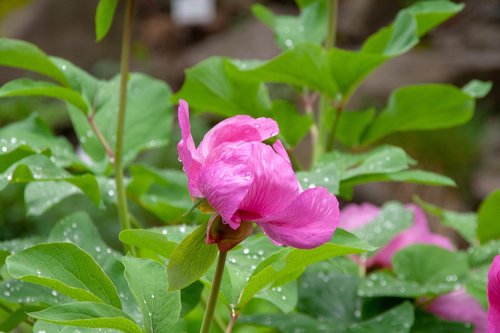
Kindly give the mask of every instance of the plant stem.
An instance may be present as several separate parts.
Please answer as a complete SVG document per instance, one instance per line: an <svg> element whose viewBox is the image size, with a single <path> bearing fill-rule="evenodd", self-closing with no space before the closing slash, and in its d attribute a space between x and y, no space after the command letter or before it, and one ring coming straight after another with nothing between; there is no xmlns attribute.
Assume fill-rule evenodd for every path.
<svg viewBox="0 0 500 333"><path fill-rule="evenodd" d="M340 103L335 109L335 118L334 118L331 130L329 134L327 143L326 147L326 151L328 151L332 150L335 142L335 139L336 133L340 119L341 116L343 111L344 105L344 103Z"/></svg>
<svg viewBox="0 0 500 333"><path fill-rule="evenodd" d="M334 111L331 106L331 99L322 94L319 105L318 126L318 140L313 150L313 156L312 160L313 165L326 150L329 138L330 126L333 120L333 113ZM335 46L337 27L338 0L328 0L328 28L325 43L325 47L327 51Z"/></svg>
<svg viewBox="0 0 500 333"><path fill-rule="evenodd" d="M210 292L202 324L200 331L200 333L209 333L211 324L214 314L216 305L223 274L227 255L227 252L221 252L220 250L214 277L212 282L212 286Z"/></svg>
<svg viewBox="0 0 500 333"><path fill-rule="evenodd" d="M105 151L112 163L116 162L115 161L115 157L114 153L112 149L97 126L94 120L94 116L95 114L93 111L88 117L88 122Z"/></svg>
<svg viewBox="0 0 500 333"><path fill-rule="evenodd" d="M123 28L121 56L120 73L120 90L118 114L116 135L115 158L115 172L118 212L122 230L130 229L131 225L128 214L126 192L124 184L123 147L124 139L125 115L126 110L127 88L129 65L129 60L131 33L131 29L134 5L134 0L127 0L124 19ZM135 248L124 245L126 251L130 251L135 257Z"/></svg>
<svg viewBox="0 0 500 333"><path fill-rule="evenodd" d="M231 333L234 326L238 317L239 313L234 311L234 309L233 309L231 314L231 318L229 323L225 331L225 333Z"/></svg>

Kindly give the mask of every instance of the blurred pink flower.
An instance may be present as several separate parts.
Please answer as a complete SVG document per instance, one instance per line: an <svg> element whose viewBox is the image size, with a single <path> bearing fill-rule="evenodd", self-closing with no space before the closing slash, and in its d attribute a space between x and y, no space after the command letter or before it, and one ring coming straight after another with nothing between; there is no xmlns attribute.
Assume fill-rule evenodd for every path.
<svg viewBox="0 0 500 333"><path fill-rule="evenodd" d="M486 333L487 319L487 315L485 310L479 302L475 298L468 294L464 288L458 290L438 297L428 304L426 308L428 312L432 313L445 320L470 323L474 325L474 333Z"/></svg>
<svg viewBox="0 0 500 333"><path fill-rule="evenodd" d="M500 333L500 254L494 258L488 274L488 283L487 290L489 307L488 312L488 333Z"/></svg>
<svg viewBox="0 0 500 333"><path fill-rule="evenodd" d="M178 145L178 152L188 179L188 186L191 196L195 198L205 198L212 207L232 229L238 229L242 221L252 221L258 224L272 241L280 245L287 245L299 248L314 248L330 240L339 220L338 200L324 188L318 187L302 191L294 173L288 156L279 139L271 146L262 142L276 135L279 131L276 121L268 118L253 118L249 116L240 115L224 120L206 133L200 145L196 149L190 130L188 104L181 99L178 111L178 116L182 134L182 138Z"/></svg>
<svg viewBox="0 0 500 333"><path fill-rule="evenodd" d="M367 261L367 266L377 265L384 267L390 267L392 258L394 254L405 247L414 244L430 244L442 247L451 250L456 249L449 239L440 235L432 233L429 227L424 213L421 208L413 204L407 204L406 209L414 213L413 225L409 228L401 232L397 235L387 244L376 252L374 256ZM372 222L379 214L380 208L369 203L358 204L349 204L342 209L339 226L340 227L350 231L360 228Z"/></svg>

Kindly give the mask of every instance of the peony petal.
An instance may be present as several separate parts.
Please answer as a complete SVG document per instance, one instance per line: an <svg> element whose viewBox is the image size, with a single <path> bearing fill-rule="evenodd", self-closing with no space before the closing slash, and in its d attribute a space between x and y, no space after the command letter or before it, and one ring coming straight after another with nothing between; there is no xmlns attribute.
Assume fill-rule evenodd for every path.
<svg viewBox="0 0 500 333"><path fill-rule="evenodd" d="M235 229L239 226L240 220L238 216L234 216L253 182L253 173L247 162L253 151L253 145L250 143L239 142L235 143L226 143L221 145L212 151L205 161L199 175L197 185L203 195L209 203L221 216L225 222Z"/></svg>
<svg viewBox="0 0 500 333"><path fill-rule="evenodd" d="M190 130L189 111L188 105L186 101L180 99L178 110L178 119L181 130L182 138L178 144L177 148L179 157L183 165L183 169L187 175L188 181L188 188L192 197L201 197L201 194L196 185L198 176L201 166Z"/></svg>
<svg viewBox="0 0 500 333"><path fill-rule="evenodd" d="M292 164L289 157L287 152L281 141L278 139L272 146L275 152L282 157L288 162L291 167L292 165Z"/></svg>
<svg viewBox="0 0 500 333"><path fill-rule="evenodd" d="M363 203L358 205L356 204L351 204L347 205L342 209L342 213L340 215L340 220L339 227L343 228L349 231L360 228L369 223L376 218L379 213L380 209L376 206L369 203Z"/></svg>
<svg viewBox="0 0 500 333"><path fill-rule="evenodd" d="M487 319L487 315L485 310L479 302L465 291L465 289L459 289L459 290L440 296L433 300L427 307L427 311L434 314L443 319L453 321L472 323L475 329L473 333L486 333Z"/></svg>
<svg viewBox="0 0 500 333"><path fill-rule="evenodd" d="M488 313L488 333L500 333L500 255L497 255L494 259L488 273L488 283L487 290L489 306Z"/></svg>
<svg viewBox="0 0 500 333"><path fill-rule="evenodd" d="M252 143L253 148L252 157L248 161L248 165L251 170L254 179L252 185L240 206L240 213L242 218L248 220L252 220L266 217L272 215L288 206L290 202L298 196L299 192L299 185L289 161L276 153L272 147L262 143Z"/></svg>
<svg viewBox="0 0 500 333"><path fill-rule="evenodd" d="M267 118L257 118L257 119L244 115L239 115L227 119L221 122L211 129L204 137L199 147L200 154L205 157L214 149L222 143L239 141L252 142L261 142L278 134L279 130L277 123L273 119Z"/></svg>
<svg viewBox="0 0 500 333"><path fill-rule="evenodd" d="M339 221L339 211L338 202L335 196L329 193L325 188L317 187L303 192L284 209L274 216L256 221L262 228L267 235L273 242L298 248L309 249L319 246L330 240Z"/></svg>

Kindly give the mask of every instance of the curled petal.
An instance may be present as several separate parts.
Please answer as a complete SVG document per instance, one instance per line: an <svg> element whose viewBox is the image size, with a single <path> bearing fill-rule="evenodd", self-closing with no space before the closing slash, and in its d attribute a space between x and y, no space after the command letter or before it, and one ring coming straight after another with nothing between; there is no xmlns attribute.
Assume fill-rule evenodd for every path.
<svg viewBox="0 0 500 333"><path fill-rule="evenodd" d="M281 141L278 139L272 146L275 152L288 162L291 167L292 165L292 164L289 157L287 152Z"/></svg>
<svg viewBox="0 0 500 333"><path fill-rule="evenodd" d="M273 119L267 118L257 118L257 119L244 115L239 115L227 119L219 123L208 132L207 132L199 146L200 154L206 157L214 149L223 143L240 141L251 142L261 142L278 134L279 130L277 123Z"/></svg>
<svg viewBox="0 0 500 333"><path fill-rule="evenodd" d="M201 168L201 164L198 158L192 135L190 130L189 111L188 105L186 101L180 99L178 110L178 117L182 138L178 144L177 148L179 157L183 165L183 167L188 179L188 189L192 197L201 197L201 194L196 185L199 172Z"/></svg>
<svg viewBox="0 0 500 333"><path fill-rule="evenodd" d="M342 213L340 219L339 227L343 228L349 231L360 228L369 223L376 218L380 211L379 207L369 203L363 203L358 205L356 204L351 204L347 205L342 209Z"/></svg>
<svg viewBox="0 0 500 333"><path fill-rule="evenodd" d="M489 306L488 313L488 333L496 333L500 332L500 255L495 257L491 266L488 273L488 283L487 290Z"/></svg>
<svg viewBox="0 0 500 333"><path fill-rule="evenodd" d="M240 213L242 218L248 220L253 220L272 215L288 206L290 202L296 198L299 193L299 185L289 161L279 154L271 147L262 143L252 143L253 150L251 159L247 162L253 177L253 182L248 192L240 206Z"/></svg>
<svg viewBox="0 0 500 333"><path fill-rule="evenodd" d="M338 202L334 195L330 194L325 188L317 187L303 192L284 209L274 216L256 221L261 227L270 239L277 244L282 245L289 245L297 248L310 249L321 245L330 240L339 221L339 211Z"/></svg>
<svg viewBox="0 0 500 333"><path fill-rule="evenodd" d="M223 220L227 223L234 229L238 228L241 221L240 216L235 216L253 181L253 173L247 162L252 153L253 148L250 143L226 143L213 150L205 162L199 174L197 185L203 195L214 209L219 213Z"/></svg>
<svg viewBox="0 0 500 333"><path fill-rule="evenodd" d="M466 292L464 288L438 297L427 306L427 311L434 314L443 319L451 321L455 321L471 323L474 325L474 333L486 333L487 319L487 315L481 304L473 297Z"/></svg>

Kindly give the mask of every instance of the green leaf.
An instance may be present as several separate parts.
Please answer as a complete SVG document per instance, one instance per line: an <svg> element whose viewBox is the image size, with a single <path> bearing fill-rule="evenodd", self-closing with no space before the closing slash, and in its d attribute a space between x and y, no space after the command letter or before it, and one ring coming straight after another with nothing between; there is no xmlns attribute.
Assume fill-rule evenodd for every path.
<svg viewBox="0 0 500 333"><path fill-rule="evenodd" d="M133 200L165 222L171 224L182 222L205 221L208 219L206 214L201 214L198 210L194 211L187 216L183 215L193 206L193 202L187 190L187 178L184 172L176 170L161 170L145 165L132 165L130 168L132 178L127 188L127 192Z"/></svg>
<svg viewBox="0 0 500 333"><path fill-rule="evenodd" d="M479 265L489 264L493 261L494 257L500 254L500 240L491 240L480 246L471 247L467 250L469 258L469 263L472 267L481 266Z"/></svg>
<svg viewBox="0 0 500 333"><path fill-rule="evenodd" d="M375 272L362 282L358 290L359 296L375 297L379 296L410 297L412 298L421 296L438 295L452 291L458 285L468 272L467 256L461 252L452 252L436 246L426 245L412 245L401 250L395 254L392 260L393 264L394 275L386 271Z"/></svg>
<svg viewBox="0 0 500 333"><path fill-rule="evenodd" d="M42 332L59 333L75 333L75 326L70 326L60 325L48 322L41 320L37 320L33 326L33 332L38 332L38 333ZM90 328L78 327L78 331L81 333L119 333L123 331L111 329L105 329L101 328L97 329Z"/></svg>
<svg viewBox="0 0 500 333"><path fill-rule="evenodd" d="M332 260L323 262L309 267L304 274L300 277L298 310L317 319L324 318L328 318L334 321L342 327L347 327L350 323L358 321L356 314L360 304L361 300L357 294L357 290L360 280L358 276L358 266L352 261L345 258L337 258L342 260Z"/></svg>
<svg viewBox="0 0 500 333"><path fill-rule="evenodd" d="M169 239L166 235L162 234L160 230L154 231L155 230L133 229L125 230L119 233L119 237L120 241L126 244L140 248L151 250L156 253L161 255L166 258L169 258L172 252L177 245L177 243L169 240Z"/></svg>
<svg viewBox="0 0 500 333"><path fill-rule="evenodd" d="M202 294L204 287L203 283L199 282L200 281L196 281L185 288L181 290L181 301L182 307L180 316L183 318L194 309L197 307L201 299Z"/></svg>
<svg viewBox="0 0 500 333"><path fill-rule="evenodd" d="M273 30L276 40L282 49L290 49L302 42L309 41L320 45L326 34L328 13L327 8L327 1L323 0L314 0L302 5L300 16L274 15L270 10L263 6L258 4L252 6L252 12L257 18Z"/></svg>
<svg viewBox="0 0 500 333"><path fill-rule="evenodd" d="M169 133L173 117L170 107L169 98L171 92L168 86L163 82L139 73L134 73L129 76L127 91L127 116L125 121L124 154L124 163L128 164L135 158L140 151L162 146L168 143ZM116 126L118 107L120 76L116 77L109 81L100 81L97 86L97 90L91 100L94 107L93 121L109 145L114 148L116 139ZM92 129L86 116L74 107L69 106L68 109L79 140L87 155L96 163L108 160L103 147ZM81 94L85 92L82 87ZM73 75L79 75L78 71Z"/></svg>
<svg viewBox="0 0 500 333"><path fill-rule="evenodd" d="M96 37L96 41L101 41L105 37L109 30L113 21L114 16L118 1L119 0L100 0L96 12L95 23Z"/></svg>
<svg viewBox="0 0 500 333"><path fill-rule="evenodd" d="M59 167L64 167L79 164L78 160L69 141L63 137L55 137L45 122L39 118L35 113L28 117L17 122L6 125L0 129L0 165L0 171L3 172L14 163L30 155L37 154L45 154L50 155L52 161Z"/></svg>
<svg viewBox="0 0 500 333"><path fill-rule="evenodd" d="M138 325L134 323L128 315L116 308L102 303L86 302L80 302L76 303L71 303L55 306L41 311L28 313L36 319L42 320L54 323L75 326L93 328L107 328L116 329L128 333L144 333Z"/></svg>
<svg viewBox="0 0 500 333"><path fill-rule="evenodd" d="M335 82L330 75L330 69L328 55L326 51L319 45L307 42L304 42L270 60L249 66L247 69L240 67L247 79L250 79L267 82L284 83L300 87L305 86L334 98L338 90ZM240 64L246 65L245 62Z"/></svg>
<svg viewBox="0 0 500 333"><path fill-rule="evenodd" d="M302 140L308 132L314 121L310 116L299 113L296 107L292 104L283 100L275 100L272 105L271 114L272 118L277 121L280 129L279 135L290 147L294 147L302 141Z"/></svg>
<svg viewBox="0 0 500 333"><path fill-rule="evenodd" d="M255 295L255 298L263 299L273 304L279 308L283 313L288 313L294 310L297 304L298 300L297 282L295 280L282 286L273 287Z"/></svg>
<svg viewBox="0 0 500 333"><path fill-rule="evenodd" d="M379 315L372 319L359 323L351 324L345 332L348 333L406 333L410 332L414 319L414 309L410 302L405 302Z"/></svg>
<svg viewBox="0 0 500 333"><path fill-rule="evenodd" d="M73 195L82 194L82 192L77 186L61 181L47 181L43 182L32 182L27 184L25 190L24 197L27 209L27 215L36 216L41 215L58 203L67 198ZM46 199L50 197L50 201Z"/></svg>
<svg viewBox="0 0 500 333"><path fill-rule="evenodd" d="M463 87L462 90L473 98L484 98L491 91L492 85L493 85L491 81L472 80Z"/></svg>
<svg viewBox="0 0 500 333"><path fill-rule="evenodd" d="M115 287L109 278L97 264L91 256L72 243L52 243L50 244L40 244L18 253L10 256L6 260L9 274L15 278L49 287L77 300L108 303L116 307L122 306Z"/></svg>
<svg viewBox="0 0 500 333"><path fill-rule="evenodd" d="M482 203L479 209L478 214L478 221L477 236L481 243L485 243L490 240L499 239L500 237L500 190L496 190L488 195L488 196Z"/></svg>
<svg viewBox="0 0 500 333"><path fill-rule="evenodd" d="M393 56L399 55L407 51L417 44L419 38L432 29L456 14L464 8L463 4L456 4L449 1L438 0L436 1L428 1L418 2L411 6L399 12L393 24L381 29L376 33L368 38L361 49L366 52L380 53Z"/></svg>
<svg viewBox="0 0 500 333"><path fill-rule="evenodd" d="M210 267L214 261L218 253L217 246L213 244L207 244L205 240L206 238L206 223L196 229L189 235L175 248L170 257L168 265L168 280L170 290L182 289L200 278Z"/></svg>
<svg viewBox="0 0 500 333"><path fill-rule="evenodd" d="M359 238L377 247L381 247L388 243L394 236L411 226L413 221L413 214L402 205L394 202L384 204L379 213L374 220L362 227L351 231Z"/></svg>
<svg viewBox="0 0 500 333"><path fill-rule="evenodd" d="M416 201L425 211L438 217L440 222L445 226L450 228L456 231L466 240L471 244L476 243L477 215L473 213L462 213L450 211L431 204L424 201L417 197Z"/></svg>
<svg viewBox="0 0 500 333"><path fill-rule="evenodd" d="M24 41L5 38L0 38L0 65L32 71L47 76L64 85L69 84L62 70L52 63L47 55L35 45Z"/></svg>
<svg viewBox="0 0 500 333"><path fill-rule="evenodd" d="M361 138L364 131L367 127L372 121L375 116L375 109L371 108L366 110L349 112L344 112L340 118L338 124L336 136L340 142L349 147L359 146L361 143Z"/></svg>
<svg viewBox="0 0 500 333"><path fill-rule="evenodd" d="M425 130L444 128L460 125L470 120L474 111L474 99L459 89L449 85L441 84L429 84L425 85L420 85L408 86L397 89L391 94L387 107L379 114L368 128L362 140L364 144L371 143L391 133L404 131Z"/></svg>
<svg viewBox="0 0 500 333"><path fill-rule="evenodd" d="M181 308L180 291L168 291L169 287L166 277L168 272L163 265L152 260L129 257L124 257L123 262L125 266L125 276L137 302L141 307L145 328L148 333L168 333L179 319Z"/></svg>
<svg viewBox="0 0 500 333"><path fill-rule="evenodd" d="M54 305L71 301L71 299L53 289L23 281L15 279L3 281L0 285L0 298L10 302L27 305L32 304L41 304Z"/></svg>
<svg viewBox="0 0 500 333"><path fill-rule="evenodd" d="M230 60L219 57L211 57L190 68L186 72L186 78L184 83L179 92L172 96L171 101L177 105L178 99L185 99L193 109L201 111L206 111L225 116L233 116L239 114L248 114L254 116L260 116L265 115L270 106L270 102L267 89L262 83L249 81L246 73L239 70Z"/></svg>
<svg viewBox="0 0 500 333"><path fill-rule="evenodd" d="M57 167L47 156L41 155L31 155L19 161L14 164L2 174L0 174L0 190L5 188L10 183L19 183L53 181L65 181L77 187L97 205L101 203L99 188L96 180L94 176L90 174L79 175L77 176L71 174L65 170Z"/></svg>
<svg viewBox="0 0 500 333"><path fill-rule="evenodd" d="M429 313L416 309L415 314L415 320L412 328L411 333L425 333L429 332L438 333L471 333L475 330L470 324L462 322L452 322L441 319Z"/></svg>
<svg viewBox="0 0 500 333"><path fill-rule="evenodd" d="M472 296L486 309L487 309L489 305L487 293L488 277L488 273L491 265L491 261L479 267L477 267L470 271L468 278L465 285L467 293Z"/></svg>
<svg viewBox="0 0 500 333"><path fill-rule="evenodd" d="M249 300L250 301L255 294L268 288L278 282L287 282L286 278L304 270L307 266L333 257L369 251L374 249L372 246L360 240L351 234L341 229L337 229L331 241L317 248L308 250L285 248L265 260L256 268L241 294L237 308L243 308Z"/></svg>
<svg viewBox="0 0 500 333"><path fill-rule="evenodd" d="M291 313L287 314L265 314L243 315L238 319L238 323L251 324L267 328L275 328L279 330L279 332L286 333L295 333L299 332L316 333L331 333L342 332L337 329L338 327L336 322L326 318L321 322L311 317L301 313Z"/></svg>
<svg viewBox="0 0 500 333"><path fill-rule="evenodd" d="M76 92L70 88L62 87L53 83L41 81L36 81L29 79L23 78L11 81L3 85L0 89L0 98L18 96L42 96L56 98L67 102L73 105L79 109L84 113L86 113L89 107L83 98Z"/></svg>

